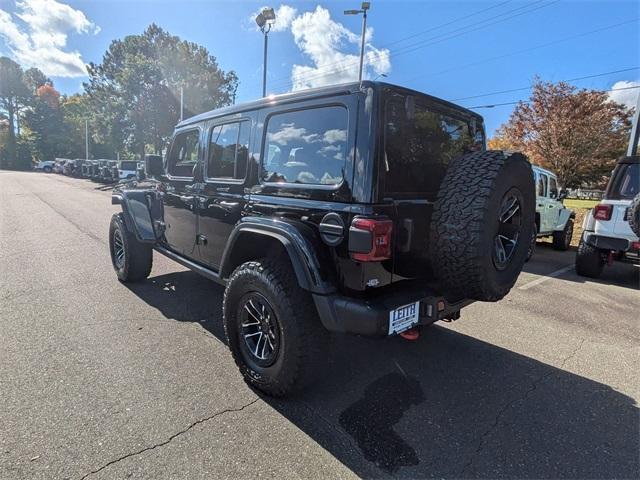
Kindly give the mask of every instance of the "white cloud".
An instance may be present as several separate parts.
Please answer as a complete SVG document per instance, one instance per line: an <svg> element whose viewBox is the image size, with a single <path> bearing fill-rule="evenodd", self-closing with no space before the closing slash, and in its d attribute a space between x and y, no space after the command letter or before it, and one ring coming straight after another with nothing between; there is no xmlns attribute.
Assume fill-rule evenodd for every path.
<svg viewBox="0 0 640 480"><path fill-rule="evenodd" d="M297 13L297 9L287 5L280 5L275 11L275 21L271 28L271 32L279 32L288 30ZM259 13L266 7L262 7L253 13L248 20L251 25L257 30L259 30L255 20Z"/></svg>
<svg viewBox="0 0 640 480"><path fill-rule="evenodd" d="M611 100L624 105L629 108L635 107L637 102L638 96L640 93L640 88L629 88L632 87L640 87L640 81L617 81L611 88L609 92L609 96Z"/></svg>
<svg viewBox="0 0 640 480"><path fill-rule="evenodd" d="M359 54L348 54L341 51L346 47L357 51L360 41L360 35L352 32L341 24L331 19L329 11L321 6L317 6L314 12L306 12L291 21L291 30L296 44L304 55L309 57L313 65L296 65L292 66L291 80L293 85L292 90L298 90L332 84L350 82L358 79ZM389 49L378 49L372 45L373 29L368 28L365 37L365 73L373 72L374 75L387 74L391 68Z"/></svg>
<svg viewBox="0 0 640 480"><path fill-rule="evenodd" d="M7 12L0 9L0 36L4 37L7 45L15 59L25 67L37 67L49 76L72 77L87 76L86 67L79 51L67 51L66 47L68 34L73 33L79 34L98 33L101 29L90 21L82 11L55 0L25 0L16 2L16 12L13 17Z"/></svg>

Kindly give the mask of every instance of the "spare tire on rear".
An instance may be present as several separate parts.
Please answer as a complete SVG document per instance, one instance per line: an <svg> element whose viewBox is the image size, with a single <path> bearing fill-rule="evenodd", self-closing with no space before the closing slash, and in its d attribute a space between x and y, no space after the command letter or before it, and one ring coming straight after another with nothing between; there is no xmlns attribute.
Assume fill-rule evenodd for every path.
<svg viewBox="0 0 640 480"><path fill-rule="evenodd" d="M636 236L640 237L640 194L637 194L633 200L629 208L628 218L628 222L632 231Z"/></svg>
<svg viewBox="0 0 640 480"><path fill-rule="evenodd" d="M530 244L535 214L535 197L533 175L530 164L523 154L498 151L484 151L467 154L451 162L439 190L431 221L430 248L434 270L443 293L450 299L464 298L482 301L497 301L504 297L513 286L524 265Z"/></svg>

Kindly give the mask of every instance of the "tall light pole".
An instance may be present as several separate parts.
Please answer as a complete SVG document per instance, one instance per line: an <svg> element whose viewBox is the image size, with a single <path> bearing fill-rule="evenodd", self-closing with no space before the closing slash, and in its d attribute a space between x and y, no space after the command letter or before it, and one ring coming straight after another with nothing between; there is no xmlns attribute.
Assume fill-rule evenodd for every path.
<svg viewBox="0 0 640 480"><path fill-rule="evenodd" d="M363 71L364 52L365 46L366 25L367 19L367 12L370 8L370 2L362 2L360 10L345 10L344 13L346 15L357 15L362 14L363 16L361 38L360 60L359 65L359 72L358 81L362 83Z"/></svg>
<svg viewBox="0 0 640 480"><path fill-rule="evenodd" d="M276 17L273 8L267 7L260 12L256 18L256 22L260 29L264 35L263 74L263 83L262 96L266 97L266 87L267 65L268 34L270 31Z"/></svg>
<svg viewBox="0 0 640 480"><path fill-rule="evenodd" d="M88 132L88 119L85 119L85 159L88 160L89 152Z"/></svg>

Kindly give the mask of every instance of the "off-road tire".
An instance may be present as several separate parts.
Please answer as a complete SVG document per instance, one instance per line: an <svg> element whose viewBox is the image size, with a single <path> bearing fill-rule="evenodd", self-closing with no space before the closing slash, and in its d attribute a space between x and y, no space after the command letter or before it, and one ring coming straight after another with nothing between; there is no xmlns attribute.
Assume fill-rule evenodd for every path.
<svg viewBox="0 0 640 480"><path fill-rule="evenodd" d="M448 298L465 298L483 301L497 301L504 297L513 286L524 264L530 244L535 212L535 199L533 175L530 163L523 154L498 151L486 151L467 154L453 161L448 168L439 190L431 221L430 247L432 262L441 289ZM494 259L494 242L498 235L499 213L505 198L515 193L521 204L518 238L506 263L499 269Z"/></svg>
<svg viewBox="0 0 640 480"><path fill-rule="evenodd" d="M573 232L574 224L574 220L571 218L569 218L566 223L564 229L561 231L553 231L553 241L552 245L554 249L562 251L566 251L570 246Z"/></svg>
<svg viewBox="0 0 640 480"><path fill-rule="evenodd" d="M531 259L535 252L537 244L537 235L538 231L537 224L534 223L533 230L531 238L531 242L529 247L525 261L526 262L527 262Z"/></svg>
<svg viewBox="0 0 640 480"><path fill-rule="evenodd" d="M629 213L628 222L632 231L636 236L640 237L640 194L637 194L633 200L629 208Z"/></svg>
<svg viewBox="0 0 640 480"><path fill-rule="evenodd" d="M581 238L577 252L575 262L576 273L579 275L592 278L598 278L602 273L605 262L601 250L586 243Z"/></svg>
<svg viewBox="0 0 640 480"><path fill-rule="evenodd" d="M153 257L153 252L151 244L139 242L133 233L128 230L126 226L123 212L112 215L109 232L109 244L112 264L119 280L124 283L138 282L147 278L151 272ZM122 262L118 262L117 257L116 239L118 235L122 242L124 249L124 257Z"/></svg>
<svg viewBox="0 0 640 480"><path fill-rule="evenodd" d="M315 306L309 293L300 288L287 256L281 256L273 259L263 259L247 262L237 267L230 277L225 290L223 304L223 322L226 338L234 360L245 380L250 386L270 396L281 397L299 391L316 378L322 358L326 357L329 334L320 323ZM277 355L271 365L265 366L258 365L255 359L246 347L245 340L241 332L241 313L245 304L243 299L256 293L265 298L275 316L279 337L279 345Z"/></svg>

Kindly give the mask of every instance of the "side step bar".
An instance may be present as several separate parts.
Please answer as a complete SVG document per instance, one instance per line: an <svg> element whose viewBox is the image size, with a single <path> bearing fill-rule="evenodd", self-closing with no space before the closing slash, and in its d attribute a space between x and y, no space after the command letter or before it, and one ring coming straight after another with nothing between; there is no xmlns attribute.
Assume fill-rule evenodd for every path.
<svg viewBox="0 0 640 480"><path fill-rule="evenodd" d="M173 260L198 274L223 286L226 286L226 281L220 277L218 273L213 270L203 266L161 246L155 245L154 248L157 252Z"/></svg>

